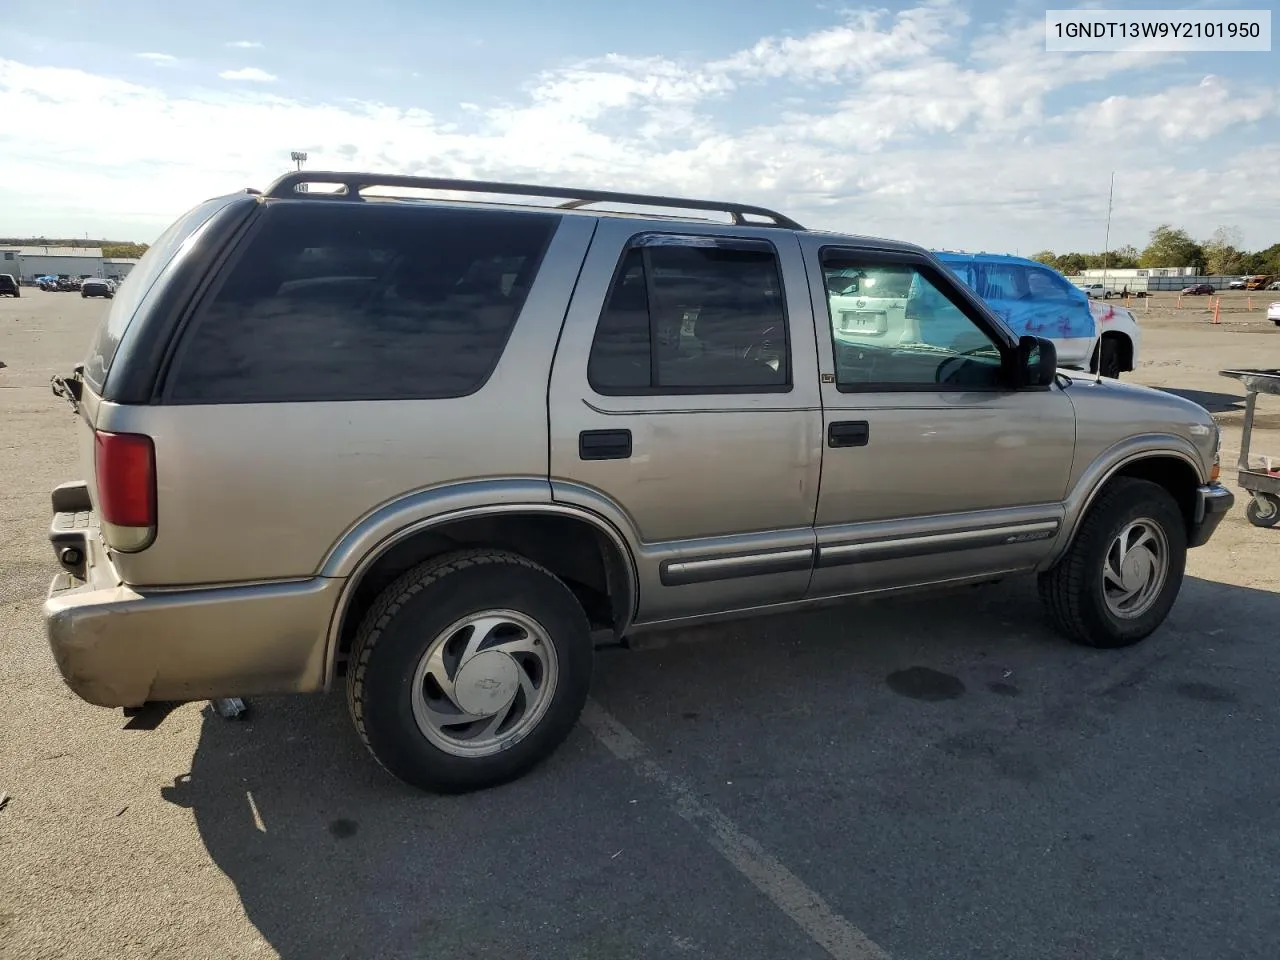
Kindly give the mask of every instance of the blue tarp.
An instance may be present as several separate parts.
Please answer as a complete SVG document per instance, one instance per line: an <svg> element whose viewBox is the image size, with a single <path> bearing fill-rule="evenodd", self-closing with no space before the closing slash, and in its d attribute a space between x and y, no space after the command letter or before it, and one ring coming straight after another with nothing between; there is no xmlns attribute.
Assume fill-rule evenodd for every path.
<svg viewBox="0 0 1280 960"><path fill-rule="evenodd" d="M1086 295L1051 268L1032 260L999 254L975 254L934 251L935 256L1004 320L1016 335L1032 335L1054 340L1095 337L1096 324Z"/></svg>

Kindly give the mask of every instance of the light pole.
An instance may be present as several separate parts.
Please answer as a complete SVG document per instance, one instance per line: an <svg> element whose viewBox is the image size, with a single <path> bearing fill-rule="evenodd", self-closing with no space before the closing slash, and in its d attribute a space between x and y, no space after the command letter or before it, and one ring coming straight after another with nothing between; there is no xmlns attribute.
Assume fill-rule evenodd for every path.
<svg viewBox="0 0 1280 960"><path fill-rule="evenodd" d="M301 172L303 163L308 159L307 153L299 151L291 151L291 158L296 164L297 171ZM307 192L307 184L301 183L294 188L299 192Z"/></svg>

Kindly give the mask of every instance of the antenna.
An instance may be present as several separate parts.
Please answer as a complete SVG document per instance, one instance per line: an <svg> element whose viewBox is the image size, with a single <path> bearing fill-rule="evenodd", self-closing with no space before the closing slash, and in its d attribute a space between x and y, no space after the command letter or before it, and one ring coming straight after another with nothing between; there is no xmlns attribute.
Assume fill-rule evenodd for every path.
<svg viewBox="0 0 1280 960"><path fill-rule="evenodd" d="M1104 260L1102 282L1104 296L1107 289L1107 275L1109 256L1109 238L1114 192L1114 180L1115 174L1114 169L1111 173L1104 243ZM1099 338L1098 351L1098 365L1096 373L1095 383L1101 383L1101 338Z"/></svg>

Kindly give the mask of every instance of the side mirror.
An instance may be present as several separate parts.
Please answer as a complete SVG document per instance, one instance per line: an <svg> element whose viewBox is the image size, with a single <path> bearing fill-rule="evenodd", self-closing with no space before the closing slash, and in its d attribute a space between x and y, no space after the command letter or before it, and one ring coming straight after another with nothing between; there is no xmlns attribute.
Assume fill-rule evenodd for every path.
<svg viewBox="0 0 1280 960"><path fill-rule="evenodd" d="M1055 380L1057 369L1056 345L1050 340L1032 336L1022 336L1019 341L1017 351L1017 370L1020 387L1042 387L1051 385Z"/></svg>

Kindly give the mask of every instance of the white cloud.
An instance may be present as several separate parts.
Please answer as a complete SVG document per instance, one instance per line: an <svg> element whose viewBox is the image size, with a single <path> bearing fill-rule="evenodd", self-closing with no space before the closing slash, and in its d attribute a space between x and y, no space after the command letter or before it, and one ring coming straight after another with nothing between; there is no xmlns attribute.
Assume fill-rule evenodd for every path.
<svg viewBox="0 0 1280 960"><path fill-rule="evenodd" d="M218 75L221 79L235 81L266 82L271 82L278 79L275 75L256 67L248 67L243 69L222 71Z"/></svg>
<svg viewBox="0 0 1280 960"><path fill-rule="evenodd" d="M995 249L1100 248L1106 202L1106 171L1118 171L1113 241L1141 243L1153 224L1172 219L1201 237L1223 221L1241 225L1247 246L1273 243L1276 193L1257 172L1276 168L1280 145L1217 151L1215 140L1275 120L1280 97L1274 78L1213 79L1197 84L1161 79L1171 59L1145 54L1046 55L1038 19L969 37L968 14L945 0L935 0L899 14L864 12L804 36L764 38L729 56L698 62L663 57L603 56L534 76L499 106L436 102L432 108L378 102L305 100L283 92L224 87L175 92L79 71L0 60L0 110L24 135L0 142L6 161L0 201L13 230L48 234L98 216L148 240L184 208L212 194L265 184L290 167L289 150L307 149L312 168L360 169L724 197L776 207L811 226L898 237L933 245ZM254 67L220 73L224 80L268 81L275 78Z"/></svg>
<svg viewBox="0 0 1280 960"><path fill-rule="evenodd" d="M167 65L175 63L177 59L175 56L169 54L157 52L144 52L135 54L135 57L146 60L158 65Z"/></svg>
<svg viewBox="0 0 1280 960"><path fill-rule="evenodd" d="M226 42L226 47L241 49L259 49L263 47L262 42L243 40Z"/></svg>
<svg viewBox="0 0 1280 960"><path fill-rule="evenodd" d="M1141 130L1172 144L1208 140L1239 124L1280 118L1280 93L1271 88L1234 90L1218 76L1209 75L1196 84L1173 87L1159 93L1141 96L1110 96L1086 110L1077 111L1074 117L1084 122L1090 122L1099 133L1113 139Z"/></svg>

